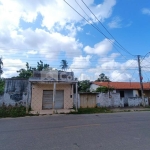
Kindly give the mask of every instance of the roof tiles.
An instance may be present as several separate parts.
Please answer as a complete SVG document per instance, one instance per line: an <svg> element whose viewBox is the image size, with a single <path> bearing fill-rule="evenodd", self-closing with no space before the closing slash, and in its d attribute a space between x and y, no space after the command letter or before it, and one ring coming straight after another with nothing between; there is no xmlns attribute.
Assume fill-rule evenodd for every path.
<svg viewBox="0 0 150 150"><path fill-rule="evenodd" d="M108 87L109 84L109 87L113 87L115 89L136 89L134 90L138 89L136 90L140 89L140 83L138 82L108 82L110 83L106 82L92 82L95 84L100 86L104 86ZM143 83L143 89L146 90L150 90L150 83Z"/></svg>

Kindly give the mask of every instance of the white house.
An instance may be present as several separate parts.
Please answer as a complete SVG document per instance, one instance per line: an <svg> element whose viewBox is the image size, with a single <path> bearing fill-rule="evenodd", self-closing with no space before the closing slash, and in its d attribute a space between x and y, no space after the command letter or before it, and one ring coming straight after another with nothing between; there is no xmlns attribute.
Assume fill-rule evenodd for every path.
<svg viewBox="0 0 150 150"><path fill-rule="evenodd" d="M135 105L136 106L140 105L142 102L141 96L140 83L138 82L93 82L90 87L90 90L91 92L96 90L99 87L103 86L107 87L111 88L110 87L114 89L113 93L119 94L120 96L120 100L121 98L124 102L124 105L127 106ZM148 103L148 99L150 96L150 84L148 83L143 83L144 97L146 98L145 101L146 105L150 104ZM133 101L135 102L132 102Z"/></svg>

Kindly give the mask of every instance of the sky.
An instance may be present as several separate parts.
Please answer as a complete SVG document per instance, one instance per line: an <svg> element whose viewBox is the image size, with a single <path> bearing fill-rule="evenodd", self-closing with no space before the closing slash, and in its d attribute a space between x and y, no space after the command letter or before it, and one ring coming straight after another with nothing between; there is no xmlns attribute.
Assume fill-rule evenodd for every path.
<svg viewBox="0 0 150 150"><path fill-rule="evenodd" d="M35 67L40 60L49 64L52 68L59 69L61 60L67 60L69 67L68 71L73 71L75 75L79 80L83 80L87 79L93 81L98 78L99 74L103 73L109 77L111 81L139 81L138 70L137 55L140 55L143 80L145 82L149 82L150 68L150 19L150 0L70 0L44 0L0 0L0 55L3 60L3 71L2 78L9 78L18 75L17 70L25 67L26 62L28 62L30 66Z"/></svg>

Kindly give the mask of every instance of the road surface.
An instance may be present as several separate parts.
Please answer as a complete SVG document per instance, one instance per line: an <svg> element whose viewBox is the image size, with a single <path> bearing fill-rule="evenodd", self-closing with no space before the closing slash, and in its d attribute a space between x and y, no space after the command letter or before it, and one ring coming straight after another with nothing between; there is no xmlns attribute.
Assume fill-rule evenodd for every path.
<svg viewBox="0 0 150 150"><path fill-rule="evenodd" d="M123 113L98 114L82 115L64 115L42 116L31 117L17 118L8 118L0 119L0 150L150 150L150 112L127 112Z"/></svg>

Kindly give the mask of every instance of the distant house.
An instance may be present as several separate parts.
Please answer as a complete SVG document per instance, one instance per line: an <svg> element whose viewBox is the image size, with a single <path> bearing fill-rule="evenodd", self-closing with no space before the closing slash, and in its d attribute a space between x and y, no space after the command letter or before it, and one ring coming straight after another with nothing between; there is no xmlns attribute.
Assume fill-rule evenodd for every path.
<svg viewBox="0 0 150 150"><path fill-rule="evenodd" d="M54 70L50 70L52 71L48 71L34 72L34 73L33 77L29 79L29 81L31 84L32 90L31 88L32 93L31 98L31 105L32 113L46 114L59 113L66 113L70 111L73 107L74 90L75 84L77 87L77 82L78 82L74 77L74 73L72 72L66 72Z"/></svg>
<svg viewBox="0 0 150 150"><path fill-rule="evenodd" d="M138 82L94 82L91 84L90 91L95 91L98 87L102 86L109 87L115 88L114 89L113 93L118 93L120 95L120 99L123 99L124 101L124 105L127 106L129 105L129 100L127 99L132 98L137 98L141 97L140 83ZM146 97L150 97L150 83L143 83L144 96Z"/></svg>

